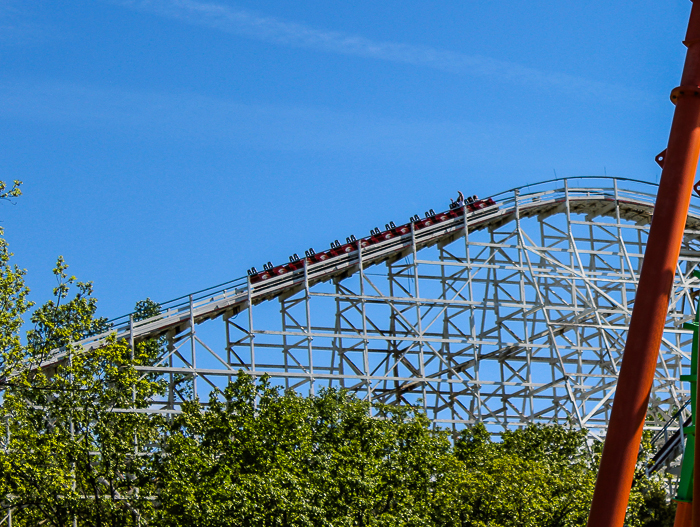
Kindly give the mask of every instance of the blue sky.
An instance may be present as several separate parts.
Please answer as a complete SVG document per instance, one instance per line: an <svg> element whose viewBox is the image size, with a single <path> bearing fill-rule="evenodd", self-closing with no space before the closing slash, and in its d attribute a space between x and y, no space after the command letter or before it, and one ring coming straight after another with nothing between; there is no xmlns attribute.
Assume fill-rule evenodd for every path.
<svg viewBox="0 0 700 527"><path fill-rule="evenodd" d="M678 83L685 51L682 45L691 4L688 0L622 2L502 1L422 2L395 1L151 0L44 2L33 0L0 0L0 178L24 180L24 196L14 205L0 203L0 222L37 301L46 300L54 283L50 271L58 255L63 255L79 279L94 281L103 316L113 317L131 310L135 301L147 297L162 301L243 275L249 266L285 262L290 253L326 248L331 240L363 235L391 220L399 223L428 209L444 209L457 191L485 196L520 185L553 178L604 174L657 182L659 171L653 157L665 147L673 110L668 94Z"/></svg>

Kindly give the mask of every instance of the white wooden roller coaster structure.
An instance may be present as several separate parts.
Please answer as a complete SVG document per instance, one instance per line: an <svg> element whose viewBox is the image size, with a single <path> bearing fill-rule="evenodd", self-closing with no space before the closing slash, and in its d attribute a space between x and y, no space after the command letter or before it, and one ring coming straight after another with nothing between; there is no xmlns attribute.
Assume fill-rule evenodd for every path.
<svg viewBox="0 0 700 527"><path fill-rule="evenodd" d="M194 393L205 399L212 387L222 387L241 370L257 377L268 374L274 384L308 393L330 386L342 387L374 401L415 405L423 408L437 426L457 428L483 421L494 433L529 423L566 423L586 429L594 438L605 435L654 204L656 187L648 183L610 178L580 178L541 183L515 189L437 214L432 212L398 227L392 223L363 239L348 238L346 245L334 241L330 250L291 258L289 265L265 265L264 271L163 304L161 315L136 322L129 315L114 321L110 332L133 343L156 337L164 337L163 355L152 365L138 367L144 375L156 373L168 380L168 393L146 411L176 412L183 401ZM689 363L691 332L682 326L693 317L695 293L700 284L691 274L700 261L700 206L692 203L651 396L648 427L659 430L688 399L687 389L679 381L682 368ZM84 349L96 348L107 338L108 332L77 343ZM66 358L60 349L42 365L49 371Z"/></svg>

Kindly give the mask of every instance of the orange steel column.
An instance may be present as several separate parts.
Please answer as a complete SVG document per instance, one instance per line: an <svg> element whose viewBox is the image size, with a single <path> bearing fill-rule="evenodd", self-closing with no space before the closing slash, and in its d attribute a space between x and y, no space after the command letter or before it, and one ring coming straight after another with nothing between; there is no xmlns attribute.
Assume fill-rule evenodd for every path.
<svg viewBox="0 0 700 527"><path fill-rule="evenodd" d="M688 49L680 87L673 90L672 98L676 105L666 154L656 158L664 163L628 335L587 527L622 527L627 506L661 340L666 320L669 299L683 236L700 147L700 8L697 1L692 8L685 43ZM693 521L693 526L698 525L699 518Z"/></svg>
<svg viewBox="0 0 700 527"><path fill-rule="evenodd" d="M691 527L692 515L692 503L684 502L677 502L677 506L675 518L674 523L674 527Z"/></svg>

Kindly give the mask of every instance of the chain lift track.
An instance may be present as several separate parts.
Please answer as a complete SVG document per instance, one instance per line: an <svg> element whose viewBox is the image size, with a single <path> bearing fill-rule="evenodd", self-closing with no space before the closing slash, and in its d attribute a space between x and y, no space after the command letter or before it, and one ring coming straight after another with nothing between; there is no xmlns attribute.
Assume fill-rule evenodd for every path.
<svg viewBox="0 0 700 527"><path fill-rule="evenodd" d="M275 274L282 266L265 265L266 280L250 276L163 305L161 315L135 323L129 316L114 321L112 332L132 342L165 336L164 354L155 365L139 368L144 374L159 373L170 382L167 396L146 411L175 413L189 392L206 399L211 388L222 386L242 370L255 376L270 375L273 383L308 393L329 386L344 387L374 401L421 405L437 426L457 428L482 421L495 433L529 423L568 423L585 429L594 437L603 437L607 426L654 204L655 185L613 178L582 178L546 182L502 193L482 202L486 207L434 214L382 232L373 229L371 237L350 241L352 250L323 259L313 252L303 259L291 259L298 268ZM648 428L661 429L690 397L679 382L682 364L688 363L692 332L682 326L694 316L693 289L699 285L692 273L700 261L700 208L693 204L689 215L650 401ZM100 346L107 333L77 343L85 350ZM42 365L48 372L66 358L63 351Z"/></svg>

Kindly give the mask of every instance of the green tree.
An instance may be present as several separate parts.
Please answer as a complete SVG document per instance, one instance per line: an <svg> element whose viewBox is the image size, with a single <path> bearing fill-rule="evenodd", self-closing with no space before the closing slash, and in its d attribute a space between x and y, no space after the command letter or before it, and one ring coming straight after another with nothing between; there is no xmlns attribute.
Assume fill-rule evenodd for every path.
<svg viewBox="0 0 700 527"><path fill-rule="evenodd" d="M458 495L455 502L461 522L454 525L486 526L551 527L585 526L592 497L599 460L600 444L587 445L585 432L554 426L531 425L524 428L505 432L499 442L494 442L483 425L476 425L462 433L455 446L455 457L463 464L453 485ZM668 499L660 477L646 478L643 468L648 460L648 445L640 454L636 479L630 497L626 525L630 527L672 527L675 507ZM450 525L449 518L445 518L443 525Z"/></svg>
<svg viewBox="0 0 700 527"><path fill-rule="evenodd" d="M180 416L168 423L158 461L159 499L156 524L172 526L189 525L214 526L263 525L307 526L431 525L432 503L443 474L451 469L451 445L445 432L431 430L427 417L410 409L369 404L345 392L324 389L319 396L303 397L293 392L282 393L264 378L256 381L242 374L222 394L213 397L206 408L197 402L187 404Z"/></svg>
<svg viewBox="0 0 700 527"><path fill-rule="evenodd" d="M6 443L0 454L0 487L5 498L5 506L13 508L15 525L68 525L75 519L79 525L130 525L150 516L154 484L151 468L153 450L150 445L157 439L157 417L136 411L149 406L152 397L163 390L162 383L140 376L135 367L152 359L149 353L133 353L127 343L110 338L105 346L88 351L77 348L69 343L106 328L105 320L95 317L96 304L90 284L77 282L66 274L66 263L60 258L54 271L58 284L54 291L54 299L39 307L30 317L35 327L28 332L25 353L27 366L8 377L0 414L6 426ZM78 291L69 299L73 284Z"/></svg>
<svg viewBox="0 0 700 527"><path fill-rule="evenodd" d="M544 426L532 425L523 429L505 432L500 442L493 442L482 424L463 432L455 447L455 456L462 465L454 484L458 496L456 502L461 523L455 525L545 527L585 525L596 473L591 466L591 459L585 447L585 436L582 432L572 431L559 426Z"/></svg>
<svg viewBox="0 0 700 527"><path fill-rule="evenodd" d="M4 230L0 226L0 386L7 382L8 377L14 372L23 367L26 358L25 349L21 341L21 329L24 322L23 317L34 304L28 300L29 289L25 285L24 278L26 271L9 262L12 256L7 241L3 238ZM21 181L15 181L12 187L8 190L5 182L0 181L0 200L10 200L21 195L20 187Z"/></svg>

